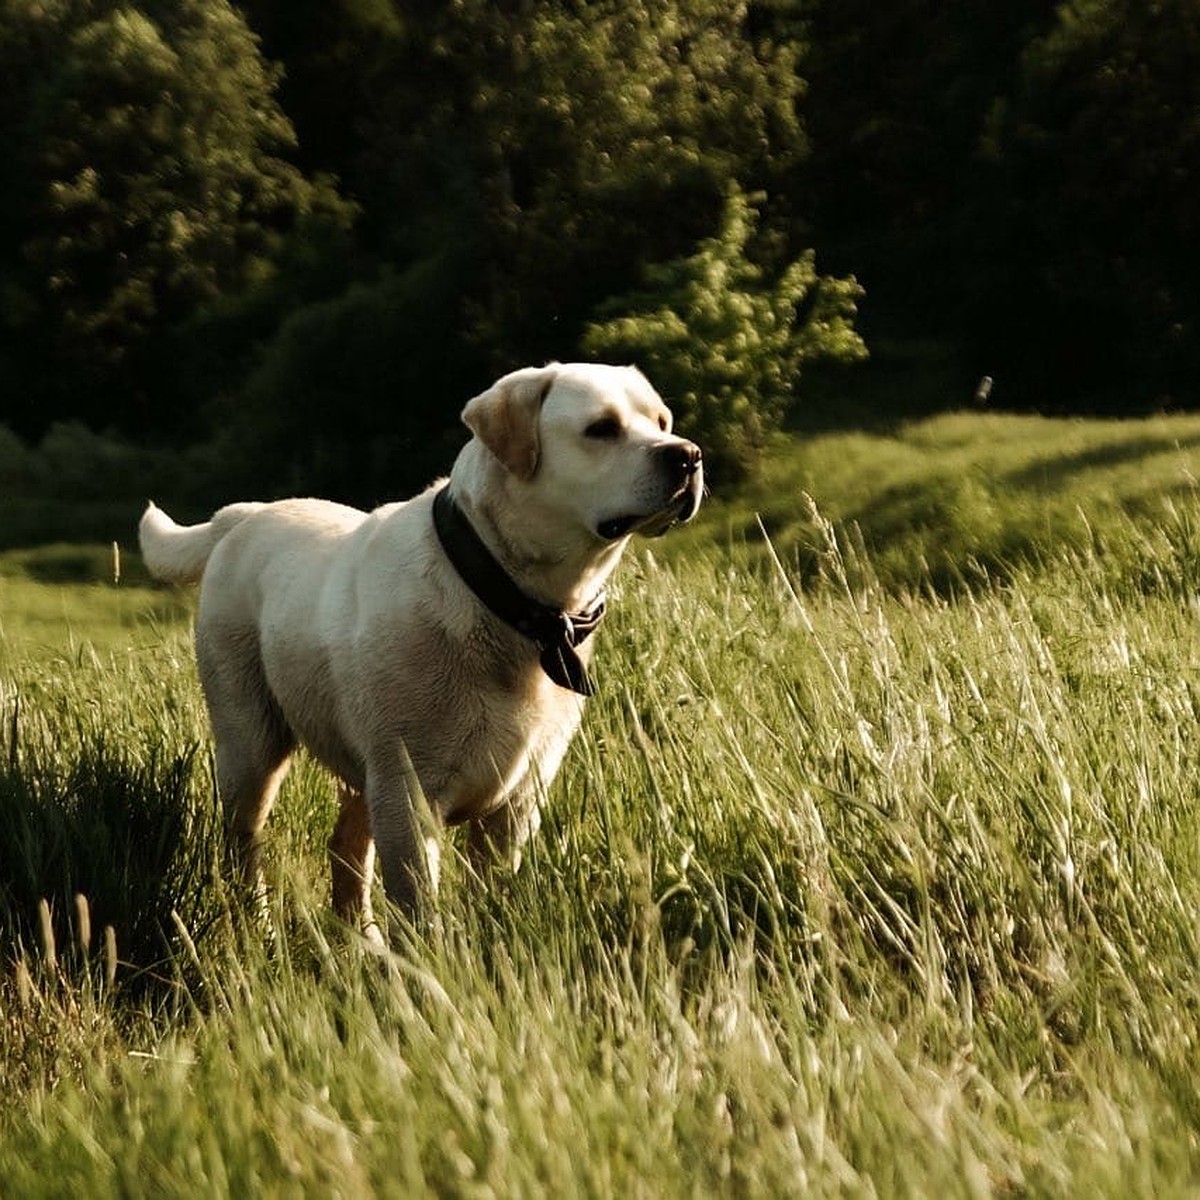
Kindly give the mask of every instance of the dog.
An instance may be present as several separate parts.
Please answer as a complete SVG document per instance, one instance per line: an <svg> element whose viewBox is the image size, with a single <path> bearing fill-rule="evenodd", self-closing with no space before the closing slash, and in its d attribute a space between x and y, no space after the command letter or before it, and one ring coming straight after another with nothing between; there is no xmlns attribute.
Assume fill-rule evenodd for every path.
<svg viewBox="0 0 1200 1200"><path fill-rule="evenodd" d="M437 830L468 822L467 859L482 872L500 859L519 865L521 847L539 823L538 793L556 774L590 693L591 633L603 617L605 586L633 535L657 536L697 514L704 488L701 449L672 431L672 413L645 377L634 367L555 363L512 371L466 404L460 416L472 435L444 478L413 498L367 512L316 498L230 504L203 524L181 527L151 502L139 522L140 548L151 574L166 581L200 583L195 630L196 661L214 736L217 786L231 843L247 883L259 889L261 833L294 751L302 744L340 780L340 809L329 845L334 908L341 917L378 937L368 894L377 856L386 894L409 918L419 921L437 887Z"/></svg>

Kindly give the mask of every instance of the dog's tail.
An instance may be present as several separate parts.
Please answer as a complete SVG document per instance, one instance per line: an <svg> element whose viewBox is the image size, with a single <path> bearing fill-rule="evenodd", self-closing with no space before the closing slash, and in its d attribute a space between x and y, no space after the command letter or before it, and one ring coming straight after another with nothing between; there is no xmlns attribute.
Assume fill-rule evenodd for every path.
<svg viewBox="0 0 1200 1200"><path fill-rule="evenodd" d="M150 573L157 578L176 583L191 583L199 580L213 548L229 531L249 516L263 508L263 504L254 502L231 504L217 511L208 522L191 526L181 526L150 501L139 523L139 542L143 558Z"/></svg>

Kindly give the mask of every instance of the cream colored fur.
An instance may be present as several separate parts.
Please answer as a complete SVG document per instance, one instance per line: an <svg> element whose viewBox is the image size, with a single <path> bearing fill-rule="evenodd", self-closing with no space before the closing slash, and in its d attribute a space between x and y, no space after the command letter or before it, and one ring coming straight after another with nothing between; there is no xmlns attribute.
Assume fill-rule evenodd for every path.
<svg viewBox="0 0 1200 1200"><path fill-rule="evenodd" d="M436 537L430 512L437 483L415 498L367 512L316 499L229 505L201 525L181 527L151 503L140 522L140 542L149 570L163 579L201 583L196 626L197 660L215 737L218 791L248 878L257 881L259 837L295 748L302 743L342 780L341 811L330 845L335 907L344 917L370 925L369 883L376 850L387 895L410 915L418 914L436 883L429 824L470 822L470 856L482 867L495 853L513 860L537 821L537 785L553 778L581 718L582 698L552 682L540 668L536 647L489 612L454 571ZM492 552L526 592L568 610L585 608L599 596L633 532L656 534L694 513L703 486L698 449L670 433L670 413L649 383L633 368L555 364L513 372L467 404L462 417L475 435L457 456L450 477L454 496ZM618 537L599 533L614 518L629 525ZM580 648L586 661L594 638Z"/></svg>

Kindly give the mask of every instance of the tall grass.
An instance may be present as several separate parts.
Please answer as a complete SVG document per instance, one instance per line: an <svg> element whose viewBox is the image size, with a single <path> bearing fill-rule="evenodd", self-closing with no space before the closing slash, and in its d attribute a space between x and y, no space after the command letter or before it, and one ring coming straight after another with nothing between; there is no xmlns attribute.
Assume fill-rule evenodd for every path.
<svg viewBox="0 0 1200 1200"><path fill-rule="evenodd" d="M203 849L193 865L210 909L181 909L175 892L142 900L171 940L121 949L114 977L47 960L36 930L10 954L0 1038L0 1177L11 1194L619 1195L1183 1195L1200 1173L1200 1104L1193 1069L1200 1024L1200 846L1196 837L1200 634L1194 588L1196 500L1182 492L1152 521L1111 510L1087 538L1009 563L1002 579L941 592L887 576L854 527L799 512L815 568L768 549L740 564L713 550L666 563L643 550L625 573L594 664L602 687L547 802L544 825L522 869L483 891L450 848L436 920L421 936L394 924L392 951L379 954L327 917L323 849L332 816L328 781L308 766L289 778L272 826L271 938L220 887L217 857ZM98 754L101 808L110 826L152 794L194 822L194 845L209 846L207 740L183 624L135 624L124 653L78 654L68 663L10 646L3 695L22 698L16 780L60 782ZM167 982L158 992L125 988L144 952ZM73 788L73 814L95 797L92 780Z"/></svg>

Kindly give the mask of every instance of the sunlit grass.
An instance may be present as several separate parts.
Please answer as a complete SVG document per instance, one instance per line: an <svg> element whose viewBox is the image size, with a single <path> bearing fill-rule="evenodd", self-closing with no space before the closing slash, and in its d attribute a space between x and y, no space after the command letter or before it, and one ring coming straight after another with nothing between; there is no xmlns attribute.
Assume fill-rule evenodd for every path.
<svg viewBox="0 0 1200 1200"><path fill-rule="evenodd" d="M85 965L61 950L79 930L68 920L52 968L30 917L22 956L2 983L0 1177L12 1194L107 1194L794 1195L1186 1195L1200 1170L1200 1111L1193 1070L1200 1029L1200 853L1197 831L1200 634L1193 534L1200 508L1188 489L1132 510L1133 458L1120 503L1086 512L1092 533L1077 541L1048 538L986 580L978 573L946 591L908 584L851 528L791 497L808 560L759 540L743 560L714 545L682 556L668 538L629 562L593 665L602 687L547 802L544 826L522 869L484 892L451 852L435 924L419 935L396 927L393 954L375 954L328 917L323 846L332 814L329 782L309 765L290 776L271 826L272 938L245 919L220 882L215 833L201 822L193 835L209 908L158 912L168 945L119 940L112 970L98 929ZM156 781L165 816L212 811L207 735L184 619L135 615L122 649L107 618L96 650L80 626L72 653L9 637L0 682L0 714L20 740L0 746L17 783L65 777L93 752L105 767L76 789L76 805L107 780ZM947 421L938 434L948 457L985 436L1002 448L1004 426ZM0 593L0 619L24 620L12 607L15 592ZM100 809L119 839L120 804Z"/></svg>
<svg viewBox="0 0 1200 1200"><path fill-rule="evenodd" d="M152 588L137 556L112 546L62 546L0 552L0 663L17 652L51 657L113 652L125 656L131 647L159 640L163 632L175 629L191 612L191 598L185 594Z"/></svg>

